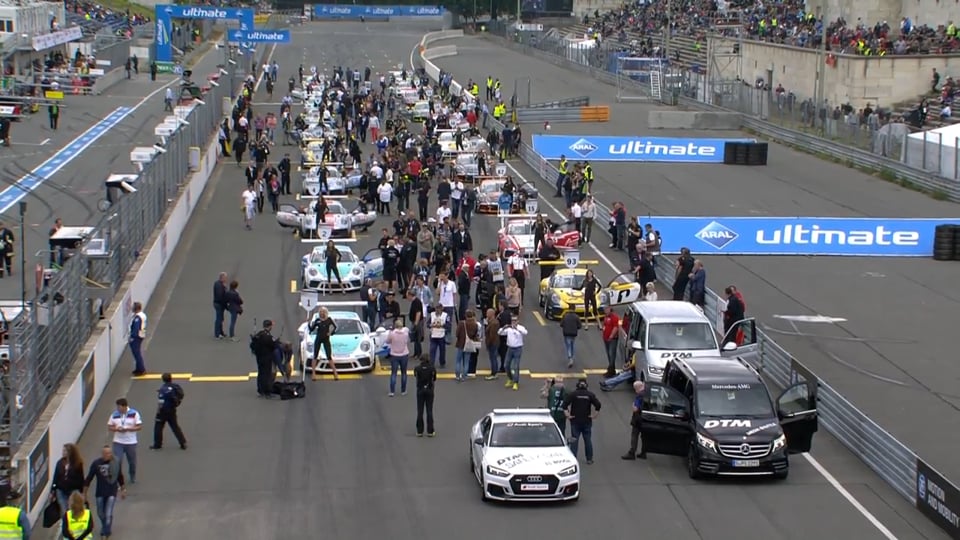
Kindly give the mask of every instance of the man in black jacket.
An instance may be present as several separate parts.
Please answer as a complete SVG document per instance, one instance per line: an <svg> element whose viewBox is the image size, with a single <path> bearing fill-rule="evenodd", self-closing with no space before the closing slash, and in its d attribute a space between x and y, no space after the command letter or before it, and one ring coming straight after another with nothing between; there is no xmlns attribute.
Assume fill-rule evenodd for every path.
<svg viewBox="0 0 960 540"><path fill-rule="evenodd" d="M547 238L541 247L537 255L537 256L540 261L551 262L559 261L561 257L560 251L555 246L552 239ZM555 265L549 264L542 264L540 267L540 279L541 281L551 276L555 268Z"/></svg>
<svg viewBox="0 0 960 540"><path fill-rule="evenodd" d="M593 419L598 415L601 408L601 403L595 395L588 388L588 384L586 378L580 378L575 390L567 395L564 400L563 407L570 422L571 431L570 448L574 455L577 456L579 439L583 437L587 464L593 464L592 425Z"/></svg>
<svg viewBox="0 0 960 540"><path fill-rule="evenodd" d="M435 384L437 377L437 372L430 360L429 355L421 355L420 360L420 364L414 368L417 396L417 407L416 428L418 437L422 437L424 432L424 411L426 414L426 431L428 437L436 437L434 426L433 406L435 394L434 393Z"/></svg>
<svg viewBox="0 0 960 540"><path fill-rule="evenodd" d="M227 294L227 273L221 272L213 286L213 304L215 311L215 316L214 331L215 339L221 340L226 337L224 330L224 318L227 305L226 292Z"/></svg>
<svg viewBox="0 0 960 540"><path fill-rule="evenodd" d="M271 335L273 324L271 320L263 320L263 330L252 336L250 346L257 363L257 392L259 397L268 399L273 397L273 384L276 372L276 367L274 361L277 348L279 344L277 339Z"/></svg>
<svg viewBox="0 0 960 540"><path fill-rule="evenodd" d="M281 183L281 193L289 195L291 194L291 163L289 153L285 153L278 165Z"/></svg>

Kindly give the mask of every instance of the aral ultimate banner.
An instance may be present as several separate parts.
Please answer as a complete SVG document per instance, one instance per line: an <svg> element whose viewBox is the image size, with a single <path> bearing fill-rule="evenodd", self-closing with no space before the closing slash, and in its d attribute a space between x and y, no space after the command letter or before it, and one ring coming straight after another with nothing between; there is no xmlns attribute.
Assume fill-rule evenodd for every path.
<svg viewBox="0 0 960 540"><path fill-rule="evenodd" d="M570 160L648 162L697 163L723 163L724 145L728 142L754 142L754 139L705 139L650 137L575 136L533 135L533 149L547 160L558 160L563 156Z"/></svg>

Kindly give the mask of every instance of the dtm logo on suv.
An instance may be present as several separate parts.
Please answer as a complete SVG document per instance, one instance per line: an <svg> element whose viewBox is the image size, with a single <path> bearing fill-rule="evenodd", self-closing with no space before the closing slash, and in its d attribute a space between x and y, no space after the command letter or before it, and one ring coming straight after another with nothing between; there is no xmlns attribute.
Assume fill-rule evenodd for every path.
<svg viewBox="0 0 960 540"><path fill-rule="evenodd" d="M751 420L731 419L724 419L722 420L707 420L704 424L704 428L709 429L720 427L723 428L750 428L752 424Z"/></svg>
<svg viewBox="0 0 960 540"><path fill-rule="evenodd" d="M569 149L581 157L586 158L598 149L598 146L583 138L581 138L571 145Z"/></svg>
<svg viewBox="0 0 960 540"><path fill-rule="evenodd" d="M695 237L717 249L721 250L728 245L737 239L739 235L731 229L723 225L716 221L712 221L695 235Z"/></svg>

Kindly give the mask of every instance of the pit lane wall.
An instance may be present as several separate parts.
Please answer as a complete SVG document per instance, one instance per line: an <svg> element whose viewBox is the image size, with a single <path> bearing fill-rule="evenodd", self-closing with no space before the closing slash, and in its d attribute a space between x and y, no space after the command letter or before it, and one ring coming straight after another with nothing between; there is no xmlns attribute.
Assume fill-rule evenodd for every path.
<svg viewBox="0 0 960 540"><path fill-rule="evenodd" d="M872 419L765 333L756 329L760 354L754 365L768 381L782 389L805 380L815 387L820 424L852 453L920 511L924 515L953 538L960 539L960 489ZM519 154L522 159L551 190L559 172L552 164L534 151L530 145L522 143ZM708 288L704 312L716 328L723 328L723 315L725 300ZM672 285L674 275L672 262L661 256L656 270L659 281L669 289ZM455 37L446 31L425 35L421 43L420 53L424 53L426 44ZM421 54L421 61L428 74L439 73L439 69L431 63L429 54ZM458 96L460 85L451 83L451 92ZM609 212L609 208L598 202L600 213ZM502 129L503 125L490 118L495 129Z"/></svg>
<svg viewBox="0 0 960 540"><path fill-rule="evenodd" d="M683 129L706 130L726 130L739 131L742 126L742 115L738 113L665 110L651 110L648 114L648 124L651 129Z"/></svg>
<svg viewBox="0 0 960 540"><path fill-rule="evenodd" d="M78 356L73 368L67 374L36 425L46 427L43 431L37 430L31 440L26 441L13 460L14 476L17 484L24 487L23 509L28 512L32 523L36 523L48 499L53 465L60 456L59 450L65 443L75 443L80 437L127 346L127 332L130 324L132 303L136 301L148 303L193 213L217 164L219 145L214 134L212 141L204 151L198 169L189 176L175 203L143 252L139 262L131 269L110 308Z"/></svg>

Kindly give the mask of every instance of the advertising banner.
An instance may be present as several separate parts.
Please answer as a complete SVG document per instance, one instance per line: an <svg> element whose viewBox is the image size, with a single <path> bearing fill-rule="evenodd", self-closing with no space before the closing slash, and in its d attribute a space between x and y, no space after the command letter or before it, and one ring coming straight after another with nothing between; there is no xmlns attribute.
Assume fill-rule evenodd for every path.
<svg viewBox="0 0 960 540"><path fill-rule="evenodd" d="M442 17L446 12L445 8L434 6L372 6L325 4L313 5L314 16L319 19L342 18L361 18L418 17Z"/></svg>
<svg viewBox="0 0 960 540"><path fill-rule="evenodd" d="M230 42L258 43L290 43L292 38L291 34L289 30L254 30L250 31L236 30L230 30L228 34L228 38Z"/></svg>
<svg viewBox="0 0 960 540"><path fill-rule="evenodd" d="M50 463L50 451L49 428L43 435L28 457L29 476L28 487L28 513L39 504L43 504L40 498L49 480L51 464Z"/></svg>
<svg viewBox="0 0 960 540"><path fill-rule="evenodd" d="M916 469L917 488L916 505L917 509L947 533L951 538L960 539L960 491L950 482L918 457Z"/></svg>
<svg viewBox="0 0 960 540"><path fill-rule="evenodd" d="M641 162L698 163L723 163L724 145L728 142L753 142L753 139L702 139L651 137L595 136L533 135L533 147L536 152L548 160L558 160L563 156L571 160Z"/></svg>
<svg viewBox="0 0 960 540"><path fill-rule="evenodd" d="M218 7L210 6L157 4L155 8L155 44L156 48L155 61L160 62L173 62L173 53L170 38L173 30L172 25L172 19L199 19L222 20L235 20L239 21L240 30L247 32L254 30L254 10L249 8Z"/></svg>
<svg viewBox="0 0 960 540"><path fill-rule="evenodd" d="M663 253L679 253L681 247L686 247L696 254L747 255L806 255L893 257L932 257L935 229L937 225L957 223L957 219L826 218L818 217L701 217L653 216L637 218L640 226L650 223L661 235Z"/></svg>

